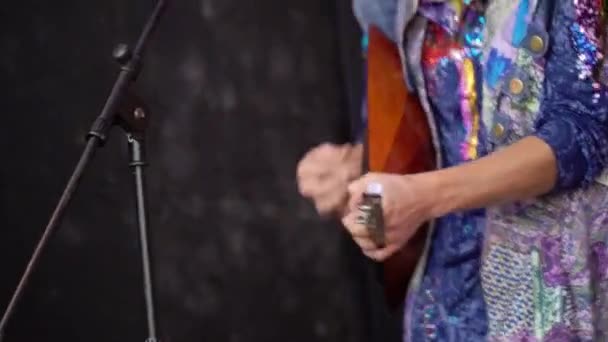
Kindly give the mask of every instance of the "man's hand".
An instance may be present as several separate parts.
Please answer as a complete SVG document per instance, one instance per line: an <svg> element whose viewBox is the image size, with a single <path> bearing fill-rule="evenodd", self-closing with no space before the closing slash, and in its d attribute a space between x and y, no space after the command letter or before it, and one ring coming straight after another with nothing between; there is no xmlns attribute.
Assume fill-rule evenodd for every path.
<svg viewBox="0 0 608 342"><path fill-rule="evenodd" d="M345 145L323 144L312 149L303 157L298 166L297 173L297 179L300 193L305 197L312 200L319 214L323 216L336 213L341 214L344 210L348 201L348 186L351 181L360 177L362 170L363 150L362 145L345 144Z"/></svg>
<svg viewBox="0 0 608 342"><path fill-rule="evenodd" d="M365 255L377 261L383 261L401 248L416 232L423 223L432 218L432 207L436 190L436 184L423 174L419 175L403 175L380 173L370 173L351 183L348 189L350 194L349 210L342 219L344 225ZM358 221L359 212L357 208L361 201L364 193L370 183L379 184L382 188L382 202L385 230L385 246L381 249L374 243L366 227Z"/></svg>

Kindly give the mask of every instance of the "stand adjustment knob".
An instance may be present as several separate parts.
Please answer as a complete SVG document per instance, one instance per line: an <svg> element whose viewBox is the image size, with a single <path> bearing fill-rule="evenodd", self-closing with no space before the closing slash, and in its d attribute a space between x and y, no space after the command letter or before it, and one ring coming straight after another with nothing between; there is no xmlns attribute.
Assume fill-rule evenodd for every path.
<svg viewBox="0 0 608 342"><path fill-rule="evenodd" d="M126 44L119 44L114 48L113 53L113 57L119 64L123 65L127 64L130 60L132 56L132 52Z"/></svg>

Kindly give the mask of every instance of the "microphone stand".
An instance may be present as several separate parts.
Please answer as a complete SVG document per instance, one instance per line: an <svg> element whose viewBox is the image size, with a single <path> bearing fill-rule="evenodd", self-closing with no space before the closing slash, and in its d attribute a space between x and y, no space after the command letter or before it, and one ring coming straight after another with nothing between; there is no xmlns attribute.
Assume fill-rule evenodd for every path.
<svg viewBox="0 0 608 342"><path fill-rule="evenodd" d="M122 67L109 96L100 114L93 124L87 136L87 142L80 159L36 247L0 322L0 342L4 339L5 330L8 322L14 314L16 306L21 297L33 271L39 260L42 252L52 235L58 227L87 166L92 159L98 147L103 147L108 138L108 134L112 126L118 125L126 132L130 155L130 166L133 170L135 185L135 194L143 273L143 279L148 336L146 342L157 342L152 280L148 245L146 199L145 192L145 182L143 169L146 164L145 159L144 139L149 115L147 109L131 91L130 87L136 80L142 65L143 53L149 37L155 28L165 8L165 0L158 0L156 5L143 30L132 53L126 45L121 44L116 47L113 55Z"/></svg>

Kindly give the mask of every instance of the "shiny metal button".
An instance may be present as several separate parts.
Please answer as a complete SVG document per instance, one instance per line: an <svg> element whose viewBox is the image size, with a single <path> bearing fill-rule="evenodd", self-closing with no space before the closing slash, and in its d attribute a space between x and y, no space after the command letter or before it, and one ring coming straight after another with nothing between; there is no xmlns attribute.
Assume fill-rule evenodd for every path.
<svg viewBox="0 0 608 342"><path fill-rule="evenodd" d="M529 47L532 52L536 53L540 53L544 50L545 44L543 38L538 35L532 35L529 40Z"/></svg>
<svg viewBox="0 0 608 342"><path fill-rule="evenodd" d="M505 128L503 124L498 123L494 125L493 129L493 133L495 137L500 138L504 135L505 131Z"/></svg>
<svg viewBox="0 0 608 342"><path fill-rule="evenodd" d="M509 90L511 94L518 95L522 93L524 89L524 84L522 80L518 78L512 78L509 83Z"/></svg>

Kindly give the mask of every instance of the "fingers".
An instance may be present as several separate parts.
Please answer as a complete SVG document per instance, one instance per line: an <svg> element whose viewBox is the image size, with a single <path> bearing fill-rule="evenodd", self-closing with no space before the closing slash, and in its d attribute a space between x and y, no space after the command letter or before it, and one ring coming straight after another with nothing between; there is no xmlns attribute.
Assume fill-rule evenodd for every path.
<svg viewBox="0 0 608 342"><path fill-rule="evenodd" d="M329 177L323 180L315 179L306 179L298 183L300 192L303 196L312 200L318 213L322 216L324 216L344 209L347 203L348 195L345 189L345 181L343 181L334 177Z"/></svg>
<svg viewBox="0 0 608 342"><path fill-rule="evenodd" d="M341 145L337 145L328 143L324 143L312 149L307 153L303 159L307 159L318 162L327 163L333 163L342 161L349 153L352 148L350 144Z"/></svg>
<svg viewBox="0 0 608 342"><path fill-rule="evenodd" d="M356 184L351 183L348 188L349 198L348 204L348 208L352 211L358 211L358 207L361 203L363 195L363 191L359 190L360 187L358 183Z"/></svg>
<svg viewBox="0 0 608 342"><path fill-rule="evenodd" d="M342 221L345 228L351 235L353 239L361 249L364 253L374 251L378 249L377 245L373 242L367 228L363 225L357 222L358 211L354 211L345 216Z"/></svg>
<svg viewBox="0 0 608 342"><path fill-rule="evenodd" d="M331 168L324 166L324 162L319 162L309 159L303 159L298 166L296 174L299 183L307 179L315 179L322 178L326 176L331 172Z"/></svg>
<svg viewBox="0 0 608 342"><path fill-rule="evenodd" d="M389 245L385 248L366 251L364 249L363 253L369 258L377 262L382 262L386 260L391 256L399 249L398 245L392 244L393 245Z"/></svg>
<svg viewBox="0 0 608 342"><path fill-rule="evenodd" d="M317 213L322 216L326 216L338 212L343 209L344 206L347 201L347 194L342 191L333 191L335 192L330 192L324 196L315 197L314 203Z"/></svg>
<svg viewBox="0 0 608 342"><path fill-rule="evenodd" d="M319 168L322 163L321 156L328 153L324 151L331 149L328 144L324 144L319 146L312 149L304 155L298 164L296 174L298 179L301 179L309 177L318 177L320 172L327 171L328 168Z"/></svg>
<svg viewBox="0 0 608 342"><path fill-rule="evenodd" d="M314 177L305 177L298 179L298 189L301 195L307 198L311 198L315 196L319 191L319 183L321 183L321 179Z"/></svg>
<svg viewBox="0 0 608 342"><path fill-rule="evenodd" d="M349 184L348 189L349 194L350 198L348 206L351 210L356 210L359 205L361 201L368 184L373 178L373 174L367 174L354 181Z"/></svg>
<svg viewBox="0 0 608 342"><path fill-rule="evenodd" d="M351 235L364 254L371 259L378 262L381 262L387 259L397 251L400 245L399 240L400 235L398 231L393 229L386 231L386 237L387 246L384 248L379 248L372 239L367 229L363 224L357 223L358 210L351 212L343 218L342 222L344 226Z"/></svg>
<svg viewBox="0 0 608 342"><path fill-rule="evenodd" d="M338 173L324 178L313 177L305 178L298 182L300 192L303 196L316 199L323 197L327 197L332 194L337 194L341 196L347 195L345 190L347 181L339 177Z"/></svg>
<svg viewBox="0 0 608 342"><path fill-rule="evenodd" d="M330 170L323 171L320 167L318 172L317 170L314 175L309 175L298 177L298 187L300 192L304 197L308 197L310 198L314 197L321 196L331 191L335 191L341 180L336 177L332 177ZM342 185L342 191L339 192L344 192L344 185Z"/></svg>
<svg viewBox="0 0 608 342"><path fill-rule="evenodd" d="M371 236L364 224L357 223L358 210L353 212L351 212L342 219L342 223L349 233L355 238L363 238L371 240ZM385 240L387 244L399 244L400 242L401 232L397 229L389 227L385 227L388 229L385 232Z"/></svg>
<svg viewBox="0 0 608 342"><path fill-rule="evenodd" d="M324 144L312 150L303 158L298 165L296 173L298 186L301 193L305 196L311 196L314 189L317 184L332 176L343 177L346 182L350 173L344 164L341 164L342 159L346 158L350 149L350 145L339 146L328 144Z"/></svg>
<svg viewBox="0 0 608 342"><path fill-rule="evenodd" d="M338 170L333 170L332 173L328 173L325 177L303 177L298 180L298 186L300 194L307 198L312 199L316 208L317 212L323 216L335 212L339 210L343 210L348 202L348 194L346 188L348 181L345 173Z"/></svg>
<svg viewBox="0 0 608 342"><path fill-rule="evenodd" d="M354 210L356 211L352 211L342 219L342 223L347 230L352 236L354 238L370 239L370 235L367 229L364 225L357 222L357 218L359 214L359 210Z"/></svg>
<svg viewBox="0 0 608 342"><path fill-rule="evenodd" d="M372 252L377 250L377 246L368 238L362 238L356 237L352 239L357 243L357 244L360 248L364 254L367 253Z"/></svg>
<svg viewBox="0 0 608 342"><path fill-rule="evenodd" d="M357 153L360 148L355 151L353 146L349 144L341 145L330 144L326 143L314 148L305 155L298 165L296 173L298 189L301 195L307 198L312 199L318 212L322 215L338 211L342 212L347 211L348 197L346 190L348 183L351 179L360 175L360 164L349 161L357 156L353 153Z"/></svg>

